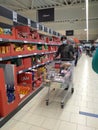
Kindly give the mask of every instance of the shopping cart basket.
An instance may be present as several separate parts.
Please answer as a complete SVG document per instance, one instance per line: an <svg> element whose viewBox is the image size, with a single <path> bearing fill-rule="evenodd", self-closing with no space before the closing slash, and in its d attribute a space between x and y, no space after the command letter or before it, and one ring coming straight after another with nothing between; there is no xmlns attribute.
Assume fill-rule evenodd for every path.
<svg viewBox="0 0 98 130"><path fill-rule="evenodd" d="M47 77L45 81L45 85L48 89L48 91L46 101L46 105L50 104L49 103L50 94L51 90L50 92L51 83L54 82L61 83L60 88L64 88L61 90L63 91L67 90L65 89L68 88L67 93L66 92L61 100L61 108L63 108L65 103L65 99L66 99L70 91L72 93L74 92L73 83L73 65L72 63L58 60L55 60L52 62L47 65L46 64L47 70L47 74L46 78Z"/></svg>

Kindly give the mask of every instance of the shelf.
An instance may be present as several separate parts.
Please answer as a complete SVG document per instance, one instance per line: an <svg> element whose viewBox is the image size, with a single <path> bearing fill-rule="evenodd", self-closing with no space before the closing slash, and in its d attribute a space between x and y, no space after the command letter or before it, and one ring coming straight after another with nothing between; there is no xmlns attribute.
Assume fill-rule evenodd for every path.
<svg viewBox="0 0 98 130"><path fill-rule="evenodd" d="M29 27L36 29L34 30L39 30L39 32L40 32L47 35L53 35L51 36L55 35L53 36L58 37L62 35L60 33L55 31L50 28L46 27L47 26L41 25L41 24L31 20L30 19L23 16L12 10L10 10L1 5L0 8L0 13L3 18L6 18L12 22L12 26L18 25L22 24L20 25L24 25L31 26Z"/></svg>
<svg viewBox="0 0 98 130"><path fill-rule="evenodd" d="M2 106L1 111L1 113L4 113L1 116L5 118L0 118L0 127L1 127L27 103L28 103L28 101L34 97L43 87L42 79L41 78L40 81L38 81L36 81L36 86L34 90L32 90L32 72L30 76L31 90L26 96L21 94L20 96L22 100L19 100L18 97L18 91L16 86L18 82L17 79L19 75L16 74L18 74L22 75L21 73L30 71L39 67L42 67L50 63L53 61L53 54L56 53L57 47L58 46L60 45L60 39L57 38L61 35L59 35L54 31L53 30L31 20L25 17L20 15L13 11L9 10L4 7L0 6L1 18L3 17L7 18L6 17L11 20L13 28L11 30L11 36L9 33L8 35L4 34L0 34L0 46L1 52L0 56L0 61L4 61L5 62L1 62L1 67L0 72L1 76L0 81L1 79L1 89L0 93L3 95L0 95L2 101L0 105ZM14 83L15 91L15 98L13 104L10 104L8 107L8 101L6 101L6 91L5 84L13 85ZM18 25L20 24L21 26L23 25L25 26L20 29L18 27L17 28L17 30L14 25ZM36 63L36 62L40 64L32 65L32 64ZM6 110L10 110L6 112L4 112L3 109ZM35 30L29 29L32 28L33 28L34 26ZM42 62L43 63L39 62L39 61L40 58ZM36 59L39 58L38 60L34 61L34 59ZM40 30L40 25L43 28L41 29ZM25 31L26 33L28 35L25 35ZM46 35L47 36L42 36L42 35ZM41 81L41 84L40 86L40 82ZM17 21L15 20L16 18L17 20ZM18 48L17 50L15 49ZM16 60L11 60L14 59ZM29 28L28 26L29 24ZM50 39L49 37L50 35ZM20 51L19 49L20 47ZM10 72L10 76L9 74Z"/></svg>
<svg viewBox="0 0 98 130"><path fill-rule="evenodd" d="M13 43L17 43L30 44L39 44L48 45L59 46L61 44L51 43L47 43L43 41L44 42L36 42L32 40L33 41L25 40L20 40L10 39L0 38L0 44L7 42L10 43L10 42Z"/></svg>
<svg viewBox="0 0 98 130"><path fill-rule="evenodd" d="M33 67L29 67L28 69L21 70L16 73L19 74L20 74L28 71L42 66L47 64L53 61L51 60L52 61L48 61L44 63L35 65Z"/></svg>
<svg viewBox="0 0 98 130"><path fill-rule="evenodd" d="M27 103L40 91L43 89L43 84L39 87L35 89L37 90L34 90L31 94L30 92L30 96L29 94L25 99L21 101L17 108L7 116L4 118L0 118L0 128L11 118L25 105Z"/></svg>
<svg viewBox="0 0 98 130"><path fill-rule="evenodd" d="M56 53L56 51L53 51L49 52L43 52L39 53L27 54L14 56L3 57L1 58L0 56L0 61L4 61L13 59L18 58L30 57L31 56L40 55L49 54Z"/></svg>
<svg viewBox="0 0 98 130"><path fill-rule="evenodd" d="M20 40L10 39L0 38L0 42L6 42L19 43L24 43L28 44L26 43L30 44L28 43L32 44L30 43L35 44L45 44L41 42L36 42L32 40L33 41L29 40L31 41L27 40Z"/></svg>

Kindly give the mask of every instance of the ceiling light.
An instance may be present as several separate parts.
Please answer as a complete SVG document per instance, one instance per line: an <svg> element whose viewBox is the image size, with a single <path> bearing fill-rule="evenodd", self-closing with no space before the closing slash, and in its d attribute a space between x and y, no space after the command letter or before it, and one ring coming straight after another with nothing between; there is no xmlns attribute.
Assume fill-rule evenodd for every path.
<svg viewBox="0 0 98 130"><path fill-rule="evenodd" d="M89 38L88 35L88 29L89 31L88 24L88 0L86 0L86 23L87 35L87 43Z"/></svg>

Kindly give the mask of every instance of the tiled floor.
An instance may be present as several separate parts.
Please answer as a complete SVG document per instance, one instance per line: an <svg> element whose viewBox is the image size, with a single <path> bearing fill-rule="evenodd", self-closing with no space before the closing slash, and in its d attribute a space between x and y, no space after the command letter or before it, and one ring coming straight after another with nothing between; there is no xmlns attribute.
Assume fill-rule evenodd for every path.
<svg viewBox="0 0 98 130"><path fill-rule="evenodd" d="M78 65L74 70L74 85L75 91L72 96L71 94L66 101L66 103L64 109L61 109L60 104L60 95L62 95L61 89L60 89L59 85L55 84L56 83L52 84L52 87L57 87L56 91L51 91L51 97L49 106L46 106L46 102L45 101L47 93L47 87L42 90L29 102L13 117L3 126L0 130L23 130L21 129L28 130L98 130L98 118L83 115L79 114L79 111L91 113L98 114L98 76L92 69L91 64L92 58L89 57L84 54L83 54L78 63Z"/></svg>

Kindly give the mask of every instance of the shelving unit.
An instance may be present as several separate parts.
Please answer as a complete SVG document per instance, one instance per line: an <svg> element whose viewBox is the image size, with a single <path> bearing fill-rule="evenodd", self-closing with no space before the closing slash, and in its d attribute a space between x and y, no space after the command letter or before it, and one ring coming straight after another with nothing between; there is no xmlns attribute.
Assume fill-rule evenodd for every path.
<svg viewBox="0 0 98 130"><path fill-rule="evenodd" d="M56 52L57 49L60 44L60 40L59 38L60 34L46 27L28 19L20 15L13 11L12 11L0 6L0 12L4 10L5 13L1 13L1 17L6 17L5 14L7 11L7 18L12 19L13 21L12 30L11 34L5 34L1 33L0 36L0 75L1 73L0 80L0 127L9 119L19 110L37 93L42 89L43 80L45 79L45 75L44 74L46 71L45 65L53 61L53 56ZM18 23L24 25L18 25ZM40 32L46 32L44 33L40 34L42 33Z"/></svg>

